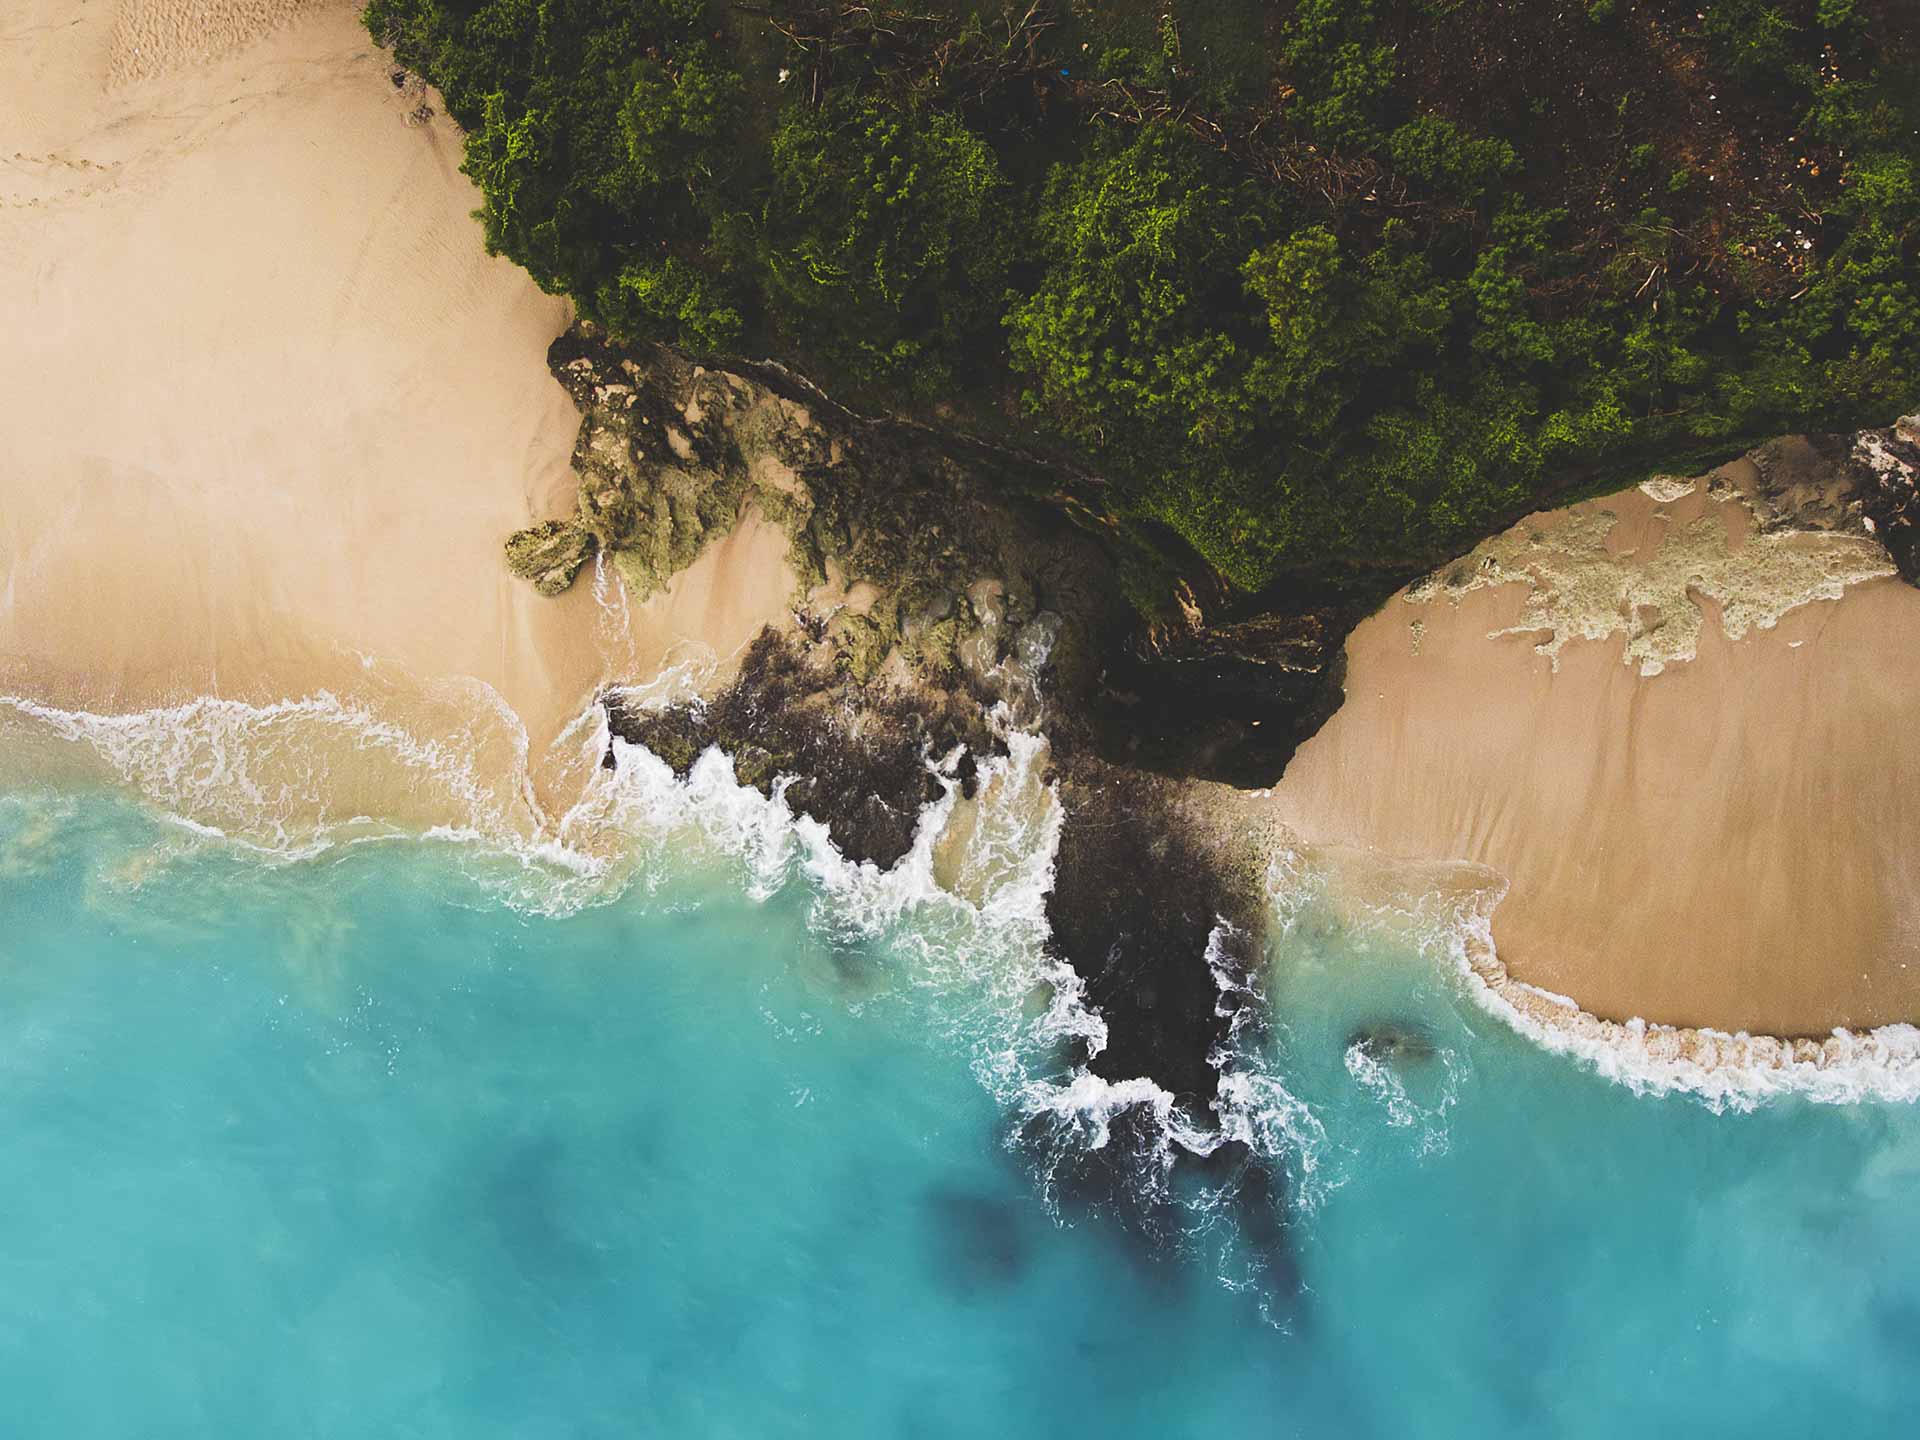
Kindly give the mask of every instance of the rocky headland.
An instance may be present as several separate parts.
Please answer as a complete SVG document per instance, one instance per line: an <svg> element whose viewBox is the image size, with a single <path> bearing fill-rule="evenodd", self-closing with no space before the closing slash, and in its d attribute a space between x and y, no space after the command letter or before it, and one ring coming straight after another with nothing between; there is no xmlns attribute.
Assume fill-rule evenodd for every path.
<svg viewBox="0 0 1920 1440"><path fill-rule="evenodd" d="M1409 660L1426 650L1452 687L1502 694L1476 666L1514 662L1562 704L1589 705L1581 681L1558 678L1568 642L1623 706L1641 706L1640 686L1675 666L1702 682L1732 654L1724 644L1882 576L1914 574L1916 422L1855 436L1781 440L1697 481L1654 477L1634 492L1531 518L1429 576L1360 575L1286 595L1238 596L1198 566L1171 613L1142 618L1118 587L1096 481L1041 458L899 418L852 413L780 366L703 367L666 348L621 350L581 327L555 341L549 363L579 410L577 510L508 538L507 565L544 594L560 593L600 554L642 603L748 518L781 527L796 580L788 622L767 627L699 700L641 706L617 689L605 698L612 731L685 771L711 746L732 756L738 778L822 822L848 858L889 868L913 846L921 813L950 784L971 798L979 763L1004 751L1009 727L1043 731L1064 820L1048 912L1053 946L1081 977L1110 1034L1099 1054L1062 1057L1113 1083L1149 1077L1200 1127L1212 1121L1222 1046L1259 1003L1268 856L1304 837L1434 859L1514 864L1510 846L1484 844L1455 820L1500 786L1488 773L1438 784L1365 720L1379 693L1413 706L1455 693L1412 674L1383 675L1349 637L1391 623ZM1087 1203L1121 1210L1144 1235L1167 1234L1167 1218L1138 1208L1151 1192L1122 1178L1157 1141L1123 1125L1077 1184ZM1531 1014L1537 943L1531 929L1498 961L1475 950L1472 971L1497 994ZM1284 1183L1231 1142L1189 1162L1252 1194ZM1503 626L1462 618L1462 639L1446 641L1443 617L1469 600L1501 609ZM1383 815L1437 809L1434 833L1399 834ZM1599 755L1645 740L1624 720L1595 739ZM1443 720L1425 711L1393 732L1448 736ZM1576 822L1547 804L1536 844ZM1523 643L1503 661L1473 657L1502 635ZM1711 1007L1659 1017L1709 1026L1723 1017ZM1594 994L1619 991L1585 949ZM1628 680L1613 679L1601 651L1618 645ZM1792 1034L1790 999L1764 1016ZM1698 728L1688 709L1661 746ZM1287 764L1302 743L1314 748L1298 777ZM1427 801L1395 802L1419 775ZM1409 620L1393 594L1432 612ZM1712 965L1712 936L1690 937ZM1795 843L1769 832L1759 847Z"/></svg>
<svg viewBox="0 0 1920 1440"><path fill-rule="evenodd" d="M1150 1077L1199 1128L1211 1127L1221 1051L1242 1002L1255 995L1264 909L1263 856L1190 785L1159 772L1177 755L1166 734L1146 738L1157 768L1140 768L1135 717L1174 713L1146 696L1228 684L1249 698L1247 733L1256 745L1327 703L1338 670L1314 621L1284 617L1216 635L1140 625L1117 587L1097 526L1075 518L1046 462L900 421L853 416L779 370L724 371L696 366L668 350L621 352L577 329L555 343L549 361L583 414L573 460L581 482L576 516L523 530L506 541L508 566L545 593L561 592L599 551L642 602L719 535L755 511L786 530L797 576L790 624L766 628L706 696L668 705L637 705L620 689L606 696L612 734L645 746L682 774L711 746L728 753L738 778L823 823L848 859L890 868L912 848L923 811L949 783L972 799L979 762L1004 753L1010 728L1043 731L1064 820L1047 911L1055 947L1082 979L1109 1032L1100 1053L1061 1056L1114 1083ZM1160 1137L1143 1133L1084 1160L1085 1173L1059 1178L1084 1204L1120 1210L1143 1235L1170 1237L1170 1215L1140 1209L1158 1192L1132 1178ZM1248 1155L1211 1157L1239 1188L1271 1195L1283 1182ZM1192 749L1203 769L1216 740Z"/></svg>

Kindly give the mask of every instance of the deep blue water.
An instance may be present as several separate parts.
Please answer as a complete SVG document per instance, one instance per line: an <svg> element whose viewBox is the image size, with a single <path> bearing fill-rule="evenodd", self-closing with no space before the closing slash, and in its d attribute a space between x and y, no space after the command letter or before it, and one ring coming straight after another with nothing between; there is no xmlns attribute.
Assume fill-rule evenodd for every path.
<svg viewBox="0 0 1920 1440"><path fill-rule="evenodd" d="M1292 1241L1305 1289L1290 1297L1250 1274L1227 1227L1202 1223L1180 1256L1156 1261L1098 1216L1058 1224L1010 1129L988 1004L971 1010L964 974L926 983L928 917L912 909L864 938L824 926L819 884L794 864L758 899L743 868L689 847L614 899L554 916L525 907L531 877L446 842L390 840L281 865L192 837L104 794L27 792L0 799L0 1434L11 1436L834 1436L1323 1436L1912 1435L1920 1389L1920 1113L1908 1105L1778 1102L1746 1115L1632 1093L1528 1044L1478 1009L1446 966L1309 910L1275 945L1271 1082L1291 1096ZM1385 1017L1420 1029L1437 1052L1367 1080L1346 1059L1352 1028Z"/></svg>

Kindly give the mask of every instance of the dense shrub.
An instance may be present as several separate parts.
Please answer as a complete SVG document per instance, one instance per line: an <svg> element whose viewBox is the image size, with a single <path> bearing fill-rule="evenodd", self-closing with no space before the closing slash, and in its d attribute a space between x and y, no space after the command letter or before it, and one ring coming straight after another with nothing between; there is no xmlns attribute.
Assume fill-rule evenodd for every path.
<svg viewBox="0 0 1920 1440"><path fill-rule="evenodd" d="M1920 58L1897 0L1607 0L1563 7L1484 0L1044 0L1040 6L775 0L765 10L695 0L371 0L368 28L437 85L465 130L485 241L618 334L787 356L869 400L927 409L1071 451L1101 470L1128 592L1147 606L1199 558L1248 591L1314 571L1429 561L1554 494L1725 456L1772 432L1882 421L1920 396Z"/></svg>
<svg viewBox="0 0 1920 1440"><path fill-rule="evenodd" d="M864 379L890 381L923 392L951 383L952 366L967 344L996 321L1009 258L1003 177L993 151L950 114L899 112L864 96L787 110L771 142L772 181L765 208L765 281L770 298L791 327L809 334Z"/></svg>

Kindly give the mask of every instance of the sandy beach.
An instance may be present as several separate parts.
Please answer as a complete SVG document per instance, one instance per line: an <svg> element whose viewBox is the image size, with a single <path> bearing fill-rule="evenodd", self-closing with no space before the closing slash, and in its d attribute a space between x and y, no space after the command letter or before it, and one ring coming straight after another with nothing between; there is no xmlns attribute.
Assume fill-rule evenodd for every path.
<svg viewBox="0 0 1920 1440"><path fill-rule="evenodd" d="M1423 861L1463 861L1494 870L1509 886L1491 918L1498 958L1517 980L1572 998L1597 1017L1793 1036L1911 1021L1920 1015L1920 644L1920 592L1891 577L1872 543L1856 536L1754 535L1746 506L1699 485L1666 501L1638 489L1528 520L1447 570L1429 591L1398 595L1350 636L1346 705L1299 753L1274 796L1275 815L1308 840ZM1733 466L1721 477L1736 487L1751 479Z"/></svg>
<svg viewBox="0 0 1920 1440"><path fill-rule="evenodd" d="M71 710L124 713L210 695L258 705L316 692L377 695L382 713L437 737L466 736L479 709L523 727L540 792L538 758L604 681L643 678L690 643L725 657L782 610L794 583L776 527L748 523L641 608L617 585L584 585L547 600L505 573L499 546L514 528L572 511L575 479L568 462L579 418L543 358L569 314L508 261L484 255L456 130L418 86L398 87L347 0L30 0L10 10L0 37L0 92L8 96L0 190L0 389L8 397L8 442L0 458L0 692ZM447 682L485 687L450 720Z"/></svg>

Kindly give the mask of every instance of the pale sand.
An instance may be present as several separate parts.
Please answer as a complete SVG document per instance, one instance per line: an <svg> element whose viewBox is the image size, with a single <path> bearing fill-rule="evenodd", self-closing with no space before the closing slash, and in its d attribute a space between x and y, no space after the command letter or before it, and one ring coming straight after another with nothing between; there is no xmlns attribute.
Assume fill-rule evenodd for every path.
<svg viewBox="0 0 1920 1440"><path fill-rule="evenodd" d="M689 645L727 657L784 610L795 583L780 530L754 517L644 607L630 607L618 586L580 584L560 599L542 599L504 571L500 543L515 527L572 511L571 449L579 417L543 361L568 312L506 260L485 256L453 126L409 121L423 94L396 91L350 0L26 0L0 22L0 372L7 440L0 452L0 691L68 709L123 713L211 694L258 704L316 691L371 697L383 715L443 737L461 732L446 710L491 705L478 680L517 716L536 761L605 681L642 679Z"/></svg>
<svg viewBox="0 0 1920 1440"><path fill-rule="evenodd" d="M1596 1016L1797 1036L1920 1020L1920 592L1894 579L1863 580L1833 599L1789 603L1874 572L1873 546L1841 538L1749 537L1746 510L1695 490L1664 505L1637 489L1575 510L1572 521L1614 511L1603 547L1630 573L1612 588L1596 565L1559 566L1557 591L1510 582L1415 604L1398 595L1350 637L1346 704L1301 750L1274 795L1273 813L1305 839L1427 861L1460 860L1486 866L1510 883L1491 920L1497 954L1474 958L1490 982L1502 961L1515 978L1574 999ZM1620 598L1664 598L1670 622L1585 639L1582 618L1622 613ZM1704 517L1730 536L1731 551L1674 564L1675 548ZM1565 511L1522 525L1563 533ZM1510 546L1504 565L1516 574L1525 557ZM1496 634L1523 623L1561 629Z"/></svg>

